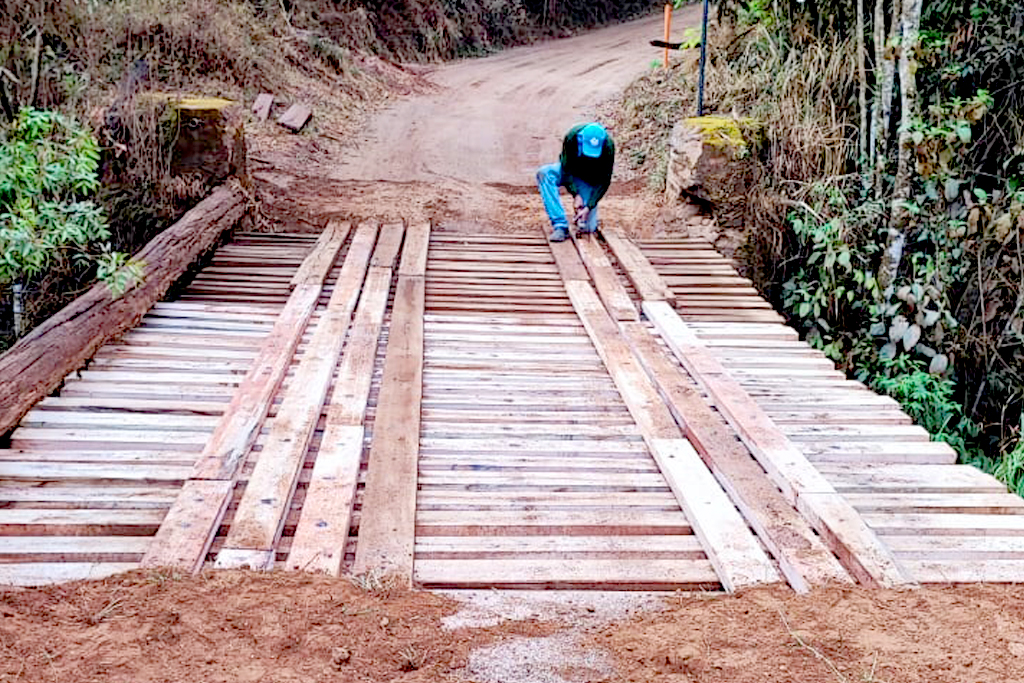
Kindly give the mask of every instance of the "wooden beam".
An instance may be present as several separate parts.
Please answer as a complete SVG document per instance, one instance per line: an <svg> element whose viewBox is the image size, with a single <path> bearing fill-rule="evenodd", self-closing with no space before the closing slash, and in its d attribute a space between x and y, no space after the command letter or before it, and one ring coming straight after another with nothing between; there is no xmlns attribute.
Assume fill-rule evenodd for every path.
<svg viewBox="0 0 1024 683"><path fill-rule="evenodd" d="M233 228L244 213L247 205L244 193L232 187L222 186L149 243L133 257L144 264L144 279L139 285L118 298L113 298L105 284L98 284L28 334L0 357L0 429L0 435L10 431L35 403L56 389L67 375L80 367L107 341L134 327L190 265L213 246L224 232Z"/></svg>
<svg viewBox="0 0 1024 683"><path fill-rule="evenodd" d="M141 567L152 567L169 566L195 573L200 571L231 498L235 482L228 480L192 480L185 483L163 521L141 561Z"/></svg>
<svg viewBox="0 0 1024 683"><path fill-rule="evenodd" d="M318 263L319 270L307 269L307 281L296 286L270 332L264 340L250 370L235 391L214 432L208 440L192 471L191 481L187 482L172 506L142 561L142 566L172 566L199 572L230 498L234 480L267 415L274 396L283 379L322 290L323 284L333 264L333 259L324 259L320 250L330 251L336 256L349 232L349 225L333 222L328 224L333 236L307 256L303 263ZM197 488L203 495L192 494ZM218 494L222 499L210 500Z"/></svg>
<svg viewBox="0 0 1024 683"><path fill-rule="evenodd" d="M639 321L638 312L625 288L619 280L618 274L609 261L595 234L584 237L574 237L573 241L592 279L600 297L613 319L620 321Z"/></svg>
<svg viewBox="0 0 1024 683"><path fill-rule="evenodd" d="M731 592L753 585L778 582L780 578L774 566L751 533L746 523L687 439L654 439L652 443L652 453L703 546L726 591Z"/></svg>
<svg viewBox="0 0 1024 683"><path fill-rule="evenodd" d="M807 522L764 474L763 470L721 419L689 384L681 369L670 358L643 324L622 324L622 329L649 376L658 386L674 417L718 481L775 558L791 586L798 592L806 592L814 587L851 581L850 577Z"/></svg>
<svg viewBox="0 0 1024 683"><path fill-rule="evenodd" d="M330 383L368 267L368 261L362 248L348 252L334 289L279 408L234 516L223 550L230 551L262 551L272 559L311 439L321 414ZM264 570L265 555L221 551L215 564L219 568L249 567ZM364 244L373 241L376 230L368 226L362 226L353 241ZM324 252L331 248L324 241Z"/></svg>
<svg viewBox="0 0 1024 683"><path fill-rule="evenodd" d="M371 266L349 335L341 367L329 404L324 431L287 561L289 569L338 575L341 571L350 525L363 449L365 419L381 330L388 302L392 278L394 254L391 261L380 259L381 266ZM422 275L425 270L429 225L410 227L405 240L400 270L409 275Z"/></svg>
<svg viewBox="0 0 1024 683"><path fill-rule="evenodd" d="M426 223L420 223L407 228L402 260L399 269L399 276L425 276L431 230L431 226Z"/></svg>
<svg viewBox="0 0 1024 683"><path fill-rule="evenodd" d="M619 234L606 232L602 235L642 300L647 301L665 301L675 305L676 298L671 289L635 244Z"/></svg>
<svg viewBox="0 0 1024 683"><path fill-rule="evenodd" d="M295 286L284 308L264 341L249 371L237 389L195 466L193 479L228 479L233 477L244 458L262 425L274 396L282 381L320 296L324 281L349 232L349 224L332 221L328 227L332 235L330 242L318 243L318 248L310 253L299 270L305 272L305 281ZM313 271L305 266L314 262L319 268ZM321 249L332 253L332 258L326 259Z"/></svg>
<svg viewBox="0 0 1024 683"><path fill-rule="evenodd" d="M394 574L410 586L413 579L413 561L423 364L424 280L423 276L400 276L397 284L382 381L374 425L374 438L371 448L354 567L356 574L379 569ZM409 263L420 262L420 258L409 256Z"/></svg>
<svg viewBox="0 0 1024 683"><path fill-rule="evenodd" d="M779 580L778 574L747 525L690 444L686 442L668 409L589 283L572 281L565 283L565 288L578 314L661 471L698 536L725 589L730 592L743 587Z"/></svg>
<svg viewBox="0 0 1024 683"><path fill-rule="evenodd" d="M551 252L555 260L558 272L563 282L570 282L575 280L589 282L590 276L571 240L561 242L549 242Z"/></svg>
<svg viewBox="0 0 1024 683"><path fill-rule="evenodd" d="M707 350L667 302L644 302L643 310L682 364L712 398L716 406L789 501L804 515L854 576L862 582L888 587L910 583L893 556L860 516L835 490L742 387L730 377L724 368Z"/></svg>

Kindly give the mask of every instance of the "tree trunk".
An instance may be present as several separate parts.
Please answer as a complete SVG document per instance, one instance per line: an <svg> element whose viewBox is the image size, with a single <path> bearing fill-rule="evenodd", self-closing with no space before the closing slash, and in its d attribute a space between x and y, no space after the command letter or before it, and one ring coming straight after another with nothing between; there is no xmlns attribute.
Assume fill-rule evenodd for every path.
<svg viewBox="0 0 1024 683"><path fill-rule="evenodd" d="M885 22L886 17L885 0L876 0L874 22L875 60L874 76L875 84L875 114L873 126L873 161L872 168L874 175L873 184L876 198L884 193L883 180L887 158L888 137L889 133L895 74L894 61L887 56L887 45L893 45L899 26L899 0L894 0L893 15L888 41L886 37Z"/></svg>
<svg viewBox="0 0 1024 683"><path fill-rule="evenodd" d="M916 60L915 56L919 41L919 26L923 0L904 0L902 11L900 49L898 67L900 85L901 121L899 128L897 168L894 184L889 228L879 281L883 288L892 282L898 271L902 257L910 214L906 206L911 194L914 171L914 146L911 136L910 126L918 117L918 108L916 81Z"/></svg>
<svg viewBox="0 0 1024 683"><path fill-rule="evenodd" d="M235 225L246 209L246 197L241 191L227 186L221 186L177 222L144 247L136 256L144 265L144 279L138 286L115 300L105 284L98 284L31 332L0 357L0 436L12 429L34 404L58 387L67 375L80 367L108 340L135 326L148 311L195 260L216 243L221 234Z"/></svg>
<svg viewBox="0 0 1024 683"><path fill-rule="evenodd" d="M860 164L868 164L869 144L869 129L867 103L867 79L865 62L867 58L865 43L865 23L864 0L856 0L856 29L857 39L856 43L858 76L859 134L858 133ZM863 177L867 185L868 174L864 173Z"/></svg>

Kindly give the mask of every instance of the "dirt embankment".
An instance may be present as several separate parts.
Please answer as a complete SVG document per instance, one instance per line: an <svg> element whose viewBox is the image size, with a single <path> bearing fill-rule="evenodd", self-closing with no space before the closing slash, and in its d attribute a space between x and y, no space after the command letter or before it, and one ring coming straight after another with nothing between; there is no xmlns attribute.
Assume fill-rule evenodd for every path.
<svg viewBox="0 0 1024 683"><path fill-rule="evenodd" d="M120 577L37 589L0 591L0 680L56 683L102 681L131 683L371 681L435 682L457 681L702 683L998 683L1024 680L1024 588L1013 586L966 586L896 592L838 587L799 597L786 588L758 589L736 596L667 596L664 609L622 618L623 610L613 610L611 623L594 623L593 608L553 609L550 597L503 599L499 609L512 619L496 626L474 627L471 618L451 617L466 606L431 593L359 587L344 579L277 573L217 572L193 578L154 572L137 572Z"/></svg>

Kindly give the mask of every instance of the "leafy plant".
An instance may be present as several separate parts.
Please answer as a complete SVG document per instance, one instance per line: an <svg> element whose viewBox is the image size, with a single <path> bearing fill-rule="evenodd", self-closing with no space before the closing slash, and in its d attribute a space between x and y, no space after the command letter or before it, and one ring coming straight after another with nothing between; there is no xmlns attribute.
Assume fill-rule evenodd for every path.
<svg viewBox="0 0 1024 683"><path fill-rule="evenodd" d="M934 440L946 442L964 457L977 449L971 442L979 433L980 427L966 416L963 406L954 399L956 386L953 380L928 372L923 362L906 355L892 359L880 358L880 374L874 375L870 380L871 387L896 399L916 423L928 431Z"/></svg>
<svg viewBox="0 0 1024 683"><path fill-rule="evenodd" d="M1004 454L1002 458L998 461L993 469L993 474L1004 483L1016 494L1024 496L1024 435L1024 422L1022 422L1021 428L1018 432L1018 438L1015 446Z"/></svg>
<svg viewBox="0 0 1024 683"><path fill-rule="evenodd" d="M106 248L97 259L88 253L90 244L110 238L110 234L103 211L90 197L98 188L99 149L95 139L83 126L57 112L24 107L7 133L2 133L0 149L0 285L6 285L36 275L57 261L65 261L67 251L76 251L76 258L97 261L98 274L115 295L121 295L141 274L141 264L128 261L126 256Z"/></svg>

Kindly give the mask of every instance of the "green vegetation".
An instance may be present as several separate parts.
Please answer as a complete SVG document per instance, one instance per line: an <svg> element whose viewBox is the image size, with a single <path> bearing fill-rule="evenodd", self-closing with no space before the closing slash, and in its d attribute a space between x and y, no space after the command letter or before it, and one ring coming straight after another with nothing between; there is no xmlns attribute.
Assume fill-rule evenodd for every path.
<svg viewBox="0 0 1024 683"><path fill-rule="evenodd" d="M67 261L69 250L74 250L75 260L95 262L100 279L106 282L115 295L120 295L141 272L139 264L129 262L125 256L101 244L99 254L91 254L89 249L94 242L109 239L110 233L102 209L90 198L98 188L97 170L100 157L98 145L92 134L74 121L58 113L25 107L7 131L0 130L0 285L19 283L26 277L34 276L58 262Z"/></svg>
<svg viewBox="0 0 1024 683"><path fill-rule="evenodd" d="M21 180L18 203L9 198L0 203L5 269L0 276L0 349L15 340L11 324L20 300L21 333L51 315L102 276L114 290L128 285L133 267L121 252L133 253L190 208L218 182L197 172L174 172L174 149L185 124L166 102L180 96L221 97L250 103L258 92L323 99L325 114L314 119L343 127L396 91L410 91L420 78L392 62L425 61L472 55L633 16L660 4L651 0L423 0L326 2L322 0L19 0L0 4L0 136L9 141L22 140L18 127L26 111L53 122L55 130L73 126L79 131L67 158L92 164L94 179L87 190L80 182L63 200L80 213L50 212L54 199ZM36 140L39 155L54 152L55 141ZM62 245L69 241L85 259L73 257ZM6 159L6 173L23 164Z"/></svg>
<svg viewBox="0 0 1024 683"><path fill-rule="evenodd" d="M750 189L751 238L744 251L758 286L814 344L858 379L898 399L917 422L957 449L963 460L984 466L1024 493L1024 446L1020 426L1024 395L1024 89L1023 6L1015 0L872 0L809 0L805 3L734 0L718 4L720 25L711 44L705 101L710 112L765 121L765 143L756 154L758 183ZM694 69L684 63L646 76L632 87L623 106L624 147L634 147L633 162L662 178L667 136L674 122L691 114L696 102Z"/></svg>

